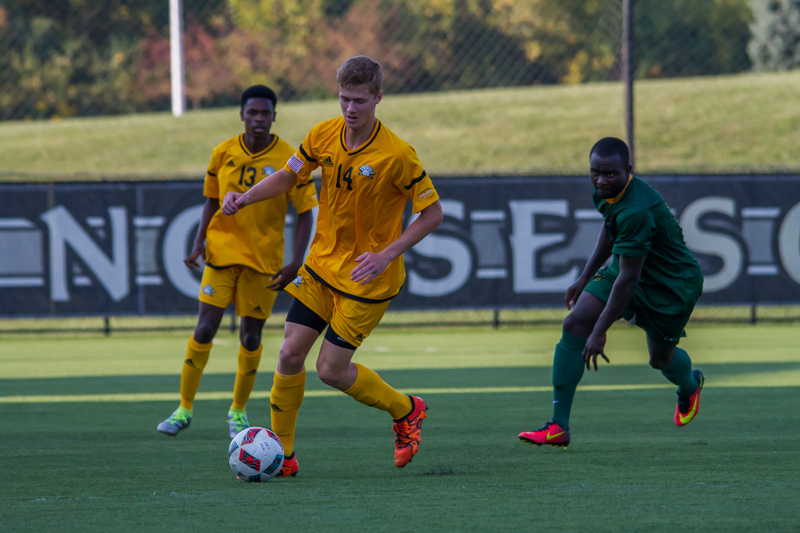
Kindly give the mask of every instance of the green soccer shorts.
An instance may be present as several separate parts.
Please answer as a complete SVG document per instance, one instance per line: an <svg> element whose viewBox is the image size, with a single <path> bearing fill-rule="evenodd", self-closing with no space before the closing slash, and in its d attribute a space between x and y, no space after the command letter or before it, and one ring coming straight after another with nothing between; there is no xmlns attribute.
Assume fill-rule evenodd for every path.
<svg viewBox="0 0 800 533"><path fill-rule="evenodd" d="M683 312L678 314L664 314L645 304L638 296L635 288L634 293L622 313L622 317L626 320L630 320L635 317L634 324L645 331L649 339L658 346L667 347L673 347L678 345L680 338L687 337L684 328L688 322L694 307L694 302ZM611 293L616 277L608 274L605 269L601 269L583 290L607 303Z"/></svg>

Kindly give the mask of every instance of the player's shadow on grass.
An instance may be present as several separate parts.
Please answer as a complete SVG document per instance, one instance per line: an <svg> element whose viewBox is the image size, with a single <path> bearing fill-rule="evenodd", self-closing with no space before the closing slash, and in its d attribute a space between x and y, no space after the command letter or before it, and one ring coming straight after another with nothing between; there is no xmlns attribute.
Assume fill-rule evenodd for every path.
<svg viewBox="0 0 800 533"><path fill-rule="evenodd" d="M443 466L437 466L426 469L424 472L415 473L414 475L431 476L443 476L458 475L463 473L451 467Z"/></svg>

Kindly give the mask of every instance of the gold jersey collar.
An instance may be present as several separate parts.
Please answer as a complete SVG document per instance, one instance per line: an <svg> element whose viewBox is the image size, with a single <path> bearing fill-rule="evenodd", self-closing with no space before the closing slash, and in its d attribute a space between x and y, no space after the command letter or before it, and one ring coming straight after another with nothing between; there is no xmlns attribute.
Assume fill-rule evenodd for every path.
<svg viewBox="0 0 800 533"><path fill-rule="evenodd" d="M618 195L611 199L606 199L605 201L611 204L614 204L620 201L624 195L632 179L632 174L629 174L629 178L624 188Z"/></svg>

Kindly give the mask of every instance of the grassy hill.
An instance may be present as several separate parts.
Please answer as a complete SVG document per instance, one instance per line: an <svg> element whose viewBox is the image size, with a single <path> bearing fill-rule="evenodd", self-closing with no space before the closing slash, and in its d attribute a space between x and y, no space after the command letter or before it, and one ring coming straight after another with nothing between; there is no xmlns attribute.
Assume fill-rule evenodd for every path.
<svg viewBox="0 0 800 533"><path fill-rule="evenodd" d="M601 136L623 136L622 85L614 82L569 86L543 86L395 96L388 96L378 107L379 118L416 148L425 166L432 174L509 172L556 173L585 173L589 146ZM645 80L636 84L637 170L644 173L664 171L784 170L800 168L800 72L666 80ZM42 175L63 178L113 176L202 177L214 145L243 131L236 108L192 111L177 119L166 113L44 121L0 123L0 180ZM279 104L274 132L296 146L315 123L339 114L336 100Z"/></svg>

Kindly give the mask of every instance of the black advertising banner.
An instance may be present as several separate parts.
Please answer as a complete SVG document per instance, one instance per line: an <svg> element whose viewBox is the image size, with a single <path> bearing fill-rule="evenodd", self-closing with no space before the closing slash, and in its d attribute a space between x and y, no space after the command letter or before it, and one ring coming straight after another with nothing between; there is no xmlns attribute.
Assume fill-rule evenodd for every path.
<svg viewBox="0 0 800 533"><path fill-rule="evenodd" d="M37 316L195 313L201 273L191 271L182 263L193 241L203 204L202 182L118 182L110 183L0 184L0 316ZM594 247L603 220L592 204L589 177L499 177L495 178L441 178L435 181L446 217L441 227L406 254L407 283L389 309L441 309L456 308L562 306L564 290L573 282ZM700 304L800 303L800 176L748 175L714 176L655 176L644 179L661 193L683 227L686 242L704 270L705 285ZM290 212L285 223L285 257L292 256L295 216ZM287 309L290 299L281 294L275 309ZM408 212L404 224L413 220Z"/></svg>

